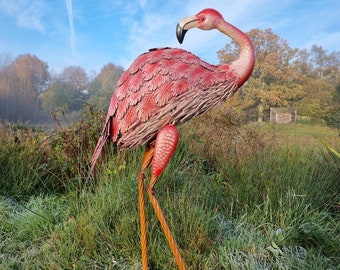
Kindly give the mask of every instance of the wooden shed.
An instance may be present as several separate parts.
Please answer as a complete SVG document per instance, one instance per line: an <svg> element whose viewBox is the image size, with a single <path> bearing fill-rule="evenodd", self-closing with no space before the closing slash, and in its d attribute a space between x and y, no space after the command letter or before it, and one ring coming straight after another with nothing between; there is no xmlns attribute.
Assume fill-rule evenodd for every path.
<svg viewBox="0 0 340 270"><path fill-rule="evenodd" d="M270 110L270 122L277 123L288 123L295 122L297 119L297 110L296 108L292 108L282 107L283 108L277 107L271 107Z"/></svg>

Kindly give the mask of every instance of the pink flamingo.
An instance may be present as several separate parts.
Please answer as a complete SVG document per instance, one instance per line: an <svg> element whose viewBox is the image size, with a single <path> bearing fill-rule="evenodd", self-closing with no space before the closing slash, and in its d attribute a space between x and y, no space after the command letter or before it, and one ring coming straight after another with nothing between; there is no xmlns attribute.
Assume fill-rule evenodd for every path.
<svg viewBox="0 0 340 270"><path fill-rule="evenodd" d="M116 143L119 148L131 148L146 145L141 169L138 175L142 256L142 265L144 270L148 268L146 233L146 221L144 201L144 173L151 164L151 178L146 190L180 270L185 268L184 263L156 197L154 188L159 176L168 163L176 148L179 136L176 126L189 120L195 116L203 113L230 97L244 84L251 74L254 66L255 57L253 45L248 37L238 29L224 20L221 14L213 9L205 9L195 15L185 18L177 24L177 40L182 43L185 33L192 28L198 28L204 30L216 29L234 39L241 47L239 58L229 64L219 65L212 65L203 61L198 57L182 49L170 48L153 49L139 56L123 74L112 97L102 133L95 148L91 161L90 175L93 170L104 145L108 139Z"/></svg>

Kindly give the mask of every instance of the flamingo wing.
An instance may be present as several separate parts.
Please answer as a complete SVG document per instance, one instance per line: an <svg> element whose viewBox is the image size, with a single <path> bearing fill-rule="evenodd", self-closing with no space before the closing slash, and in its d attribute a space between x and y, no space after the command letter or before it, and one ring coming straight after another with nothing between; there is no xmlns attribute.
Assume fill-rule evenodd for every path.
<svg viewBox="0 0 340 270"><path fill-rule="evenodd" d="M170 124L181 124L195 116L204 112L232 94L236 91L237 85L232 70L219 70L219 66L208 64L196 56L184 50L168 48L154 49L139 56L123 74L112 97L102 133L91 160L92 168L95 164L107 139L114 141L121 148L137 147L153 140L160 129L164 126ZM226 76L230 78L228 83L225 87ZM222 92L221 87L225 88Z"/></svg>

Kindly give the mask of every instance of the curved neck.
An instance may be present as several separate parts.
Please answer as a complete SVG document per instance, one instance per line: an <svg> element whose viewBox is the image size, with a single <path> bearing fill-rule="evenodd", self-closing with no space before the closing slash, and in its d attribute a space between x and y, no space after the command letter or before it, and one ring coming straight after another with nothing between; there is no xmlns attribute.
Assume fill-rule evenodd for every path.
<svg viewBox="0 0 340 270"><path fill-rule="evenodd" d="M217 29L223 33L227 35L234 40L240 45L241 49L238 59L229 64L236 74L237 83L239 87L243 85L247 80L250 76L253 70L255 62L255 54L253 45L248 36L234 26L228 23L229 22L222 21L219 25Z"/></svg>

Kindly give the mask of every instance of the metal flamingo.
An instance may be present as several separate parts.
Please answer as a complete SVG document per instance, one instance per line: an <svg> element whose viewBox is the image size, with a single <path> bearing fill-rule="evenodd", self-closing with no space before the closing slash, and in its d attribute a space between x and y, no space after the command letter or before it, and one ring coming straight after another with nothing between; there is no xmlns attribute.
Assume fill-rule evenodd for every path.
<svg viewBox="0 0 340 270"><path fill-rule="evenodd" d="M93 170L104 145L107 140L114 141L120 149L137 147L142 145L146 146L141 168L138 176L142 254L142 264L144 270L148 268L146 233L146 221L144 201L144 174L147 168L151 165L151 178L146 190L176 260L179 269L185 269L184 263L156 197L154 188L158 178L168 163L176 148L178 140L178 132L176 126L189 120L195 116L203 113L230 97L244 84L251 74L254 66L255 57L253 45L248 37L238 29L224 20L221 14L213 9L205 9L195 15L185 18L177 24L177 40L182 43L185 33L192 28L198 28L204 30L216 29L234 39L241 48L240 56L232 63L221 65L212 65L203 61L198 57L182 49L170 48L153 49L139 56L123 74L112 97L102 133L95 148L91 161L90 175Z"/></svg>

